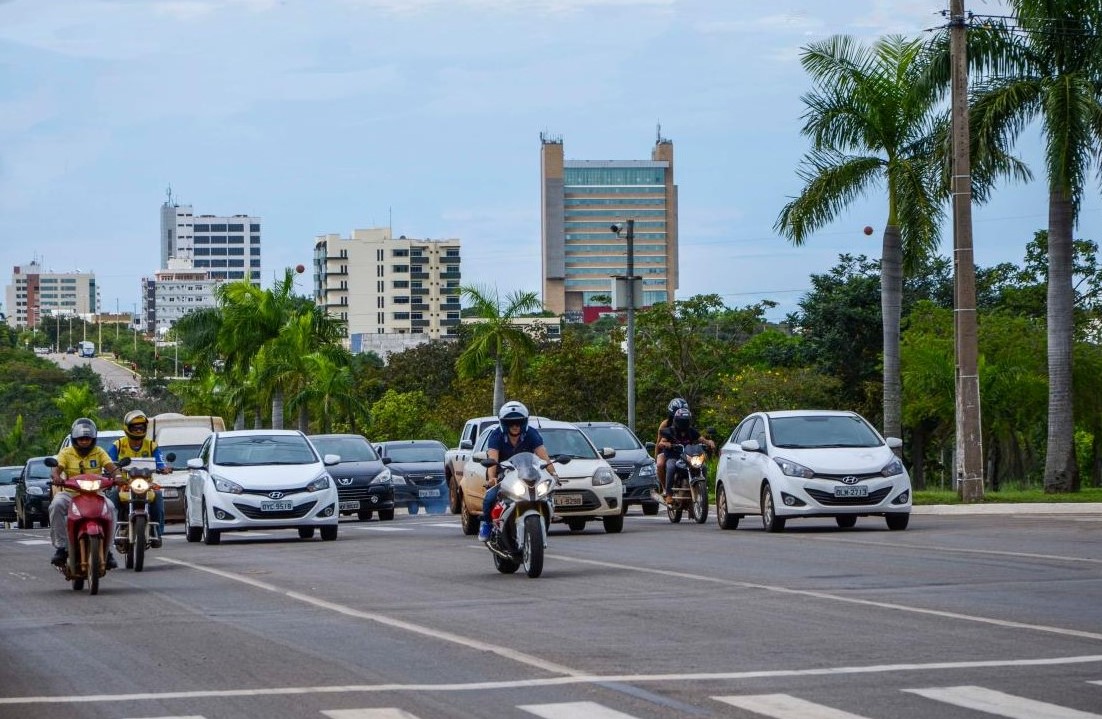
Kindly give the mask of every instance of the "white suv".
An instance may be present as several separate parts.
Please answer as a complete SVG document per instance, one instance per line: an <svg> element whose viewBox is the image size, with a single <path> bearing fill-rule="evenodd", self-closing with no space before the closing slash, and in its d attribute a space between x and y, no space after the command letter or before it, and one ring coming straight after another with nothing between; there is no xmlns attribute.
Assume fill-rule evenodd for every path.
<svg viewBox="0 0 1102 719"><path fill-rule="evenodd" d="M606 460L616 455L613 448L598 449L579 428L571 423L532 417L528 424L536 428L543 437L546 450L550 456L564 454L571 457L571 461L555 468L561 484L553 493L555 507L553 521L563 521L573 531L583 531L588 520L601 519L606 533L622 532L623 518L621 508L623 488L620 479ZM460 486L460 512L464 534L471 535L477 534L485 488L486 468L478 461L486 457L486 446L491 429L486 429L475 442L473 458L467 463Z"/></svg>

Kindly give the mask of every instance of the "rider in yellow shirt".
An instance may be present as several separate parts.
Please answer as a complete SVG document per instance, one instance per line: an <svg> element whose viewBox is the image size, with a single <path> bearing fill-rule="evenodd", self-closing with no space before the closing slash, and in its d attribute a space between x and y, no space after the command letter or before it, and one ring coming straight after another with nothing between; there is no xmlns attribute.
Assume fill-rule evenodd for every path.
<svg viewBox="0 0 1102 719"><path fill-rule="evenodd" d="M117 467L106 452L96 444L97 427L91 419L81 418L73 423L70 433L71 444L61 449L56 456L58 465L52 469L52 481L57 486L66 478L86 473L99 474L105 470L112 475ZM49 507L51 540L56 552L51 561L56 566L64 566L68 557L67 515L72 502L72 494L66 490L60 490L55 493ZM114 537L115 506L107 499L110 517L107 537ZM109 569L117 566L113 554L109 552L106 564Z"/></svg>

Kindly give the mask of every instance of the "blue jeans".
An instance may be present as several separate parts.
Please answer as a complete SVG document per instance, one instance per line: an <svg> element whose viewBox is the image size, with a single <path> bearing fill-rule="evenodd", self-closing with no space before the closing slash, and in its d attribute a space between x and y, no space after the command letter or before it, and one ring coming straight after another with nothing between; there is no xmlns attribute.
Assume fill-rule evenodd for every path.
<svg viewBox="0 0 1102 719"><path fill-rule="evenodd" d="M500 482L486 490L482 507L482 521L486 522L490 522L492 509L496 501L500 488Z"/></svg>

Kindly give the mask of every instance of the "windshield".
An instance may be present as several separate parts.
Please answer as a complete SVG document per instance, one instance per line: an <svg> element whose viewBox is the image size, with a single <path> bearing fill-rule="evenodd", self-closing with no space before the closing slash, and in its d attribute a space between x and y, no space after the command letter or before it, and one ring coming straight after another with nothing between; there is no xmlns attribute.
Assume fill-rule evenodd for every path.
<svg viewBox="0 0 1102 719"><path fill-rule="evenodd" d="M875 447L883 444L878 435L864 420L856 416L833 416L810 415L789 417L770 418L769 422L773 446L787 448L848 448Z"/></svg>
<svg viewBox="0 0 1102 719"><path fill-rule="evenodd" d="M335 454L340 456L342 462L355 462L378 461L378 456L365 438L359 437L339 437L335 438L310 438L316 449L322 454Z"/></svg>
<svg viewBox="0 0 1102 719"><path fill-rule="evenodd" d="M0 467L0 484L10 484L14 482L17 477L22 473L22 466L9 466L7 467Z"/></svg>
<svg viewBox="0 0 1102 719"><path fill-rule="evenodd" d="M35 460L28 464L28 479L43 479L47 480L51 478L52 474L51 468L45 465L42 460Z"/></svg>
<svg viewBox="0 0 1102 719"><path fill-rule="evenodd" d="M544 439L545 448L550 456L565 454L577 459L596 459L597 455L592 445L580 429L554 428L541 428L540 432Z"/></svg>
<svg viewBox="0 0 1102 719"><path fill-rule="evenodd" d="M166 462L168 461L167 455L171 453L175 454L175 458L172 462L173 466L183 467L189 459L198 458L201 445L158 445Z"/></svg>
<svg viewBox="0 0 1102 719"><path fill-rule="evenodd" d="M642 445L635 436L626 427L611 426L607 427L584 427L582 431L588 436L597 447L609 447L619 450L633 450L642 449Z"/></svg>
<svg viewBox="0 0 1102 719"><path fill-rule="evenodd" d="M521 479L530 482L538 480L541 476L540 467L541 460L534 454L529 452L520 452L506 461L513 466L516 471L516 475Z"/></svg>
<svg viewBox="0 0 1102 719"><path fill-rule="evenodd" d="M394 463L444 462L446 448L442 445L434 444L419 444L417 445L403 445L387 446L386 455L391 458Z"/></svg>
<svg viewBox="0 0 1102 719"><path fill-rule="evenodd" d="M227 466L294 465L315 463L320 461L311 446L303 436L295 434L287 435L258 435L222 437L217 440L213 460L215 464Z"/></svg>

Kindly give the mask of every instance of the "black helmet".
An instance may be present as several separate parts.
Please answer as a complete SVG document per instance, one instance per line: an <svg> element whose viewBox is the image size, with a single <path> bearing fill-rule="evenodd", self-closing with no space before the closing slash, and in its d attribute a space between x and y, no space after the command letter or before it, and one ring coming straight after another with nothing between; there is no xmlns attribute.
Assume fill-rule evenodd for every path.
<svg viewBox="0 0 1102 719"><path fill-rule="evenodd" d="M97 425L91 419L82 417L78 419L72 424L70 432L70 438L72 445L80 455L85 456L95 444L95 441L98 435ZM89 437L92 441L86 448L79 445L76 440Z"/></svg>
<svg viewBox="0 0 1102 719"><path fill-rule="evenodd" d="M673 426L678 430L683 431L689 429L692 423L692 415L690 411L687 407L683 407L676 410L673 415Z"/></svg>
<svg viewBox="0 0 1102 719"><path fill-rule="evenodd" d="M677 410L682 409L688 410L689 406L686 400L680 397L676 397L670 401L667 408L668 414L672 417Z"/></svg>
<svg viewBox="0 0 1102 719"><path fill-rule="evenodd" d="M523 404L517 401L511 401L505 403L498 412L499 424L502 432L508 434L508 425L520 422L522 434L527 429L528 425L529 411Z"/></svg>

